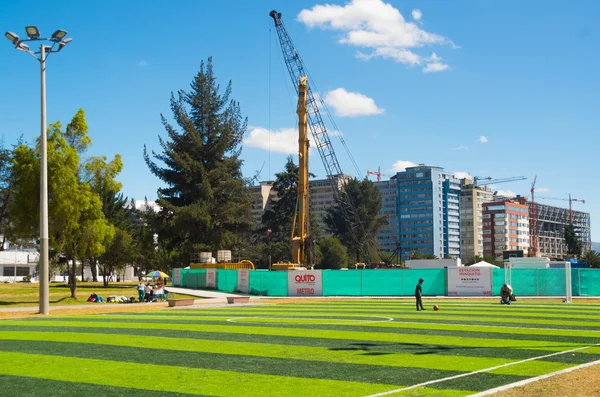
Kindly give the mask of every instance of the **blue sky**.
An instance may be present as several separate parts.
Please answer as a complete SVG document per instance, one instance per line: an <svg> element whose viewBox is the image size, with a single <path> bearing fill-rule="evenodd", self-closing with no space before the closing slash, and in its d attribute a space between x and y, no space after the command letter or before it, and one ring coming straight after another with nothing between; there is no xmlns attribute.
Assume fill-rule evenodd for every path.
<svg viewBox="0 0 600 397"><path fill-rule="evenodd" d="M269 10L275 8L282 13L286 26L363 175L379 166L385 175L409 163L423 163L445 167L446 171L498 178L523 175L529 180L499 185L495 188L527 196L533 175L538 175L539 196L585 198L586 204L575 203L574 208L592 213L593 240L600 241L598 162L600 111L600 3L596 1L457 1L424 0L383 2L379 0L270 2L264 1L132 1L0 2L0 28L25 36L23 27L32 23L49 35L56 29L65 29L74 40L64 51L49 58L47 71L49 123L60 119L65 125L80 107L85 110L93 143L89 155L123 155L125 167L120 177L128 197L154 199L162 182L151 175L142 158L143 144L158 150L158 135L166 136L159 119L161 113L170 118L169 99L171 91L188 88L202 61L213 55L215 71L223 86L233 80L233 97L239 101L250 126L243 153L245 175L251 176L262 167L262 181L281 170L288 152L295 150L295 93L285 69ZM8 146L20 136L31 142L39 133L39 65L25 54L16 52L5 38L0 46L0 133ZM337 138L332 136L343 170L351 174L357 174ZM325 175L315 151L310 164L319 178ZM563 201L546 201L555 205L569 205Z"/></svg>

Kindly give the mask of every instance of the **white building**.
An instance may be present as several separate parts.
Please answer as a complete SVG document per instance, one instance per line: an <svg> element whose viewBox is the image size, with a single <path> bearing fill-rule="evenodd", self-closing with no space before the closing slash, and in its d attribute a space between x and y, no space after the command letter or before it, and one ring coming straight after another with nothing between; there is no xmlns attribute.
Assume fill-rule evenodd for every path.
<svg viewBox="0 0 600 397"><path fill-rule="evenodd" d="M5 250L0 252L0 281L5 281L18 282L23 280L23 278L29 275L33 276L35 274L37 265L39 260L39 253L32 251Z"/></svg>

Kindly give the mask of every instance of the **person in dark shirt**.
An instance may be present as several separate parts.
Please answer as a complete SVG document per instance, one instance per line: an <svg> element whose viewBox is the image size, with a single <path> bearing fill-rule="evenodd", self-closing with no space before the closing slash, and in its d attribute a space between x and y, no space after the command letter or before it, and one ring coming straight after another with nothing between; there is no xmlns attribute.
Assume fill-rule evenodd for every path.
<svg viewBox="0 0 600 397"><path fill-rule="evenodd" d="M422 285L424 281L422 278L420 278L416 287L415 291L416 305L417 311L421 310L425 310L423 306L422 299Z"/></svg>

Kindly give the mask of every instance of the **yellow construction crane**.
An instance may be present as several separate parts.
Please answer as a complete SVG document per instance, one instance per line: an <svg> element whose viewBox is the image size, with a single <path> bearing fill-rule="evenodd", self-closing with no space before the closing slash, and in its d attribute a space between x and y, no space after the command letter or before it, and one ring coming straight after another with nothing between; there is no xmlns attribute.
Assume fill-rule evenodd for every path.
<svg viewBox="0 0 600 397"><path fill-rule="evenodd" d="M297 205L292 228L292 263L297 264L302 266L307 264L307 239L308 235L309 203L308 191L309 187L308 180L308 160L309 140L307 134L307 117L308 113L307 98L307 77L303 76L299 78L298 101L297 108L299 137L298 138L299 156L299 171L297 191Z"/></svg>

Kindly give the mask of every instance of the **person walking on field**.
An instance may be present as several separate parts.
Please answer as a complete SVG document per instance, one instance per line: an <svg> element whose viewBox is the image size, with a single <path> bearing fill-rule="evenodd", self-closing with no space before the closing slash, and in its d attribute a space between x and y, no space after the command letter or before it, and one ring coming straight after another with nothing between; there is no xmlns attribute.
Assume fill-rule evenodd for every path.
<svg viewBox="0 0 600 397"><path fill-rule="evenodd" d="M417 285L415 290L416 306L417 311L424 310L425 310L423 306L422 299L422 285L424 281L422 278L420 278Z"/></svg>

